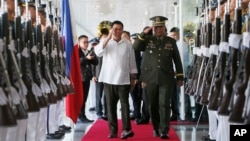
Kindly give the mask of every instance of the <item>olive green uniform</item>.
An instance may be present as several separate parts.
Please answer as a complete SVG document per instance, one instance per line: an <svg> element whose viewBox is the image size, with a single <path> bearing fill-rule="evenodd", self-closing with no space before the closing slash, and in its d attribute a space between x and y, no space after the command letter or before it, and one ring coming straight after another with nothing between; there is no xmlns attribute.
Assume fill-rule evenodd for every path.
<svg viewBox="0 0 250 141"><path fill-rule="evenodd" d="M159 39L156 38L156 36L148 36L141 33L135 41L133 47L135 50L144 51L141 69L141 78L140 78L142 82L146 82L146 87L147 95L149 99L149 109L151 118L153 125L155 131L159 131L161 133L168 133L170 125L170 113L171 109L170 106L171 100L171 96L173 92L175 80L175 75L177 80L183 80L183 71L182 64L178 49L175 40L171 38L164 35ZM175 65L176 75L174 70L174 64Z"/></svg>

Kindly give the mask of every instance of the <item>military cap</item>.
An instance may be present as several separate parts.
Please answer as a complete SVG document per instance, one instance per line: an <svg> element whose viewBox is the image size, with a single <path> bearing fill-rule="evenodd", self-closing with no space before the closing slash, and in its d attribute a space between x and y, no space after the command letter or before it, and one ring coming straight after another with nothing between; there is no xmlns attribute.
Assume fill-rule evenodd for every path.
<svg viewBox="0 0 250 141"><path fill-rule="evenodd" d="M161 16L155 16L149 19L153 21L153 26L165 26L165 21L169 19L168 18Z"/></svg>
<svg viewBox="0 0 250 141"><path fill-rule="evenodd" d="M47 4L39 4L38 6L38 10L41 11L45 11L46 5Z"/></svg>
<svg viewBox="0 0 250 141"><path fill-rule="evenodd" d="M208 10L215 10L217 8L218 4L217 0L211 0L209 4L210 4L210 8L212 8Z"/></svg>
<svg viewBox="0 0 250 141"><path fill-rule="evenodd" d="M189 31L188 31L184 33L184 36L187 37L192 37L194 35Z"/></svg>
<svg viewBox="0 0 250 141"><path fill-rule="evenodd" d="M96 38L94 38L90 40L89 43L92 44L98 44L99 42L100 41Z"/></svg>
<svg viewBox="0 0 250 141"><path fill-rule="evenodd" d="M26 1L28 2L28 6L35 6L35 0L22 0L18 0L18 4L21 6L26 6Z"/></svg>
<svg viewBox="0 0 250 141"><path fill-rule="evenodd" d="M137 37L138 33L135 33L130 36L132 39L138 38Z"/></svg>
<svg viewBox="0 0 250 141"><path fill-rule="evenodd" d="M223 4L228 1L226 0L220 0L220 4Z"/></svg>

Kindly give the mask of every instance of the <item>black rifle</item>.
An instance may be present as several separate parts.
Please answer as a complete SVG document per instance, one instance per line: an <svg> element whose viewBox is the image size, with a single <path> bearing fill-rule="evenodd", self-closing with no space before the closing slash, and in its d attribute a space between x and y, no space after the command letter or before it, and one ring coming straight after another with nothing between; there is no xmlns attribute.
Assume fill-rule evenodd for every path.
<svg viewBox="0 0 250 141"><path fill-rule="evenodd" d="M238 68L238 64L237 63L240 56L239 51L240 50L233 47L230 47L230 50L228 63L226 66L225 72L226 71L230 74L224 73L224 75L230 75L230 78L226 82L224 85L225 87L225 91L223 91L223 95L221 104L218 110L218 114L226 116L229 115L230 111L228 108L229 108L230 100L232 97L233 90L233 86L235 82L236 78L236 73ZM235 16L232 27L233 31L233 33L237 35L241 35L242 25L241 12L242 14L241 3L240 5L238 0L236 2ZM240 46L239 44L238 47Z"/></svg>
<svg viewBox="0 0 250 141"><path fill-rule="evenodd" d="M10 126L17 125L16 118L15 107L13 104L13 102L11 96L11 84L6 64L6 58L7 54L6 49L7 51L7 46L9 43L9 38L8 40L9 34L8 28L9 26L8 18L8 14L5 10L0 17L0 64L1 62L0 67L1 71L0 76L1 76L0 80L0 84L2 89L4 93L2 94L7 94L4 96L8 99L6 105L2 105L0 108L1 112L3 112L3 117L1 119L0 124L6 126ZM3 4L2 5L1 9L4 7Z"/></svg>
<svg viewBox="0 0 250 141"><path fill-rule="evenodd" d="M247 95L244 108L243 113L243 117L245 117L245 119L244 124L249 125L250 125L250 109L249 105L250 101L250 94L249 96L250 92L250 88L249 90L250 86L250 77L248 81L248 87L247 85L248 89L245 93L247 94Z"/></svg>
<svg viewBox="0 0 250 141"><path fill-rule="evenodd" d="M215 28L213 28L213 41L212 39L213 45L213 51L215 52L212 52L210 57L208 61L206 73L207 76L205 76L203 84L204 85L206 86L203 86L202 96L200 102L202 104L208 105L207 104L209 103L208 99L209 95L209 91L211 86L213 75L214 70L216 63L218 50L218 46L220 42L220 33L221 27L220 29L221 23L219 15L219 11L217 9L216 13L215 24ZM219 5L218 6L219 8Z"/></svg>
<svg viewBox="0 0 250 141"><path fill-rule="evenodd" d="M190 81L186 84L187 86L185 88L185 94L192 95L194 95L193 87L196 80L198 66L200 63L199 64L200 60L200 56L197 56L197 52L196 52L197 50L200 46L200 39L201 33L200 35L201 31L200 26L199 24L198 27L196 31L195 45L192 66L192 74L189 76L191 76Z"/></svg>
<svg viewBox="0 0 250 141"><path fill-rule="evenodd" d="M223 85L225 81L226 76L223 74L225 73L226 61L228 52L227 52L225 48L224 50L220 49L220 51L219 55L217 58L216 64L215 66L212 80L208 98L209 99L208 108L208 109L212 110L217 111L218 108L221 102L221 99L223 91ZM227 46L228 39L230 32L230 20L229 5L229 1L228 4L224 6L226 8L224 16L223 25L221 31L222 34L221 39L220 47L221 49L221 46ZM228 47L224 47L227 48L229 51Z"/></svg>
<svg viewBox="0 0 250 141"><path fill-rule="evenodd" d="M211 44L212 38L212 26L211 22L210 22L208 17L208 13L206 13L205 16L206 24L204 24L204 34L203 39L204 43L201 47L202 55L203 53L202 58L198 75L197 83L196 88L195 97L197 104L200 101L203 87L202 86L204 81L203 80L206 74L207 73L206 68L209 58L208 54L205 53L209 52L209 48Z"/></svg>
<svg viewBox="0 0 250 141"><path fill-rule="evenodd" d="M32 90L32 86L34 82L34 81L31 70L30 50L30 43L32 40L33 26L31 20L27 20L24 24L24 30L21 32L23 33L22 38L23 46L21 46L22 53L21 58L21 71L23 75L23 80L28 89L28 93L26 96L26 97L28 104L29 109L27 110L30 112L36 112L40 110L39 104L37 98L37 97L33 91Z"/></svg>
<svg viewBox="0 0 250 141"><path fill-rule="evenodd" d="M201 66L202 61L203 57L202 59L201 48L201 46L204 45L204 38L205 40L204 34L196 34L201 36L197 37L198 38L200 39L196 41L201 41L198 43L199 47L198 45L196 49L197 53L196 51L197 54L195 59L193 72L191 81L190 82L190 88L187 89L190 89L188 92L188 94L192 96L196 94L197 89L197 85L199 78L199 74ZM199 31L199 33L201 33L205 32L205 26L202 26L205 24L201 25L201 27Z"/></svg>
<svg viewBox="0 0 250 141"><path fill-rule="evenodd" d="M1 105L0 108L1 115L0 118L0 126L15 126L17 125L16 118L16 112L15 107L13 104L12 98L11 95L11 85L10 81L9 76L6 65L2 52L4 47L4 40L3 40L0 38L0 74L1 77L0 82L1 86L0 84L3 94L2 92L0 95L3 95L0 97L5 97L6 101L6 103L5 105Z"/></svg>
<svg viewBox="0 0 250 141"><path fill-rule="evenodd" d="M1 115L0 118L0 126L15 126L17 125L16 118L16 112L15 107L11 98L11 83L9 77L8 71L6 65L7 49L7 45L9 44L9 33L8 29L9 29L8 13L6 11L2 11L4 12L0 15L0 77L0 87L1 87L3 91L4 92L0 94L1 95L6 98L7 101L5 105L1 105L0 108ZM5 4L1 4L1 9L3 9L4 5Z"/></svg>
<svg viewBox="0 0 250 141"><path fill-rule="evenodd" d="M64 55L63 55L65 51L64 52L63 40L61 36L60 38L60 42L58 42L62 45L59 46L60 51L59 54L60 61L59 59L60 67L60 73L64 78L66 82L67 86L67 92L68 94L72 94L74 93L74 89L72 84L68 77L66 75L65 60L65 59Z"/></svg>
<svg viewBox="0 0 250 141"><path fill-rule="evenodd" d="M212 72L211 70L213 66L209 64L213 63L212 62L213 57L209 54L204 56L205 58L204 57L203 69L205 69L202 80L200 80L201 82L201 87L199 88L198 95L196 98L196 102L202 104L206 104L208 103L206 99L207 99L208 91L207 93L206 88L210 86L211 80L210 76ZM206 46L209 49L212 43L212 34L214 30L212 28L212 23L209 21L206 26L207 30L206 45ZM207 50L207 52L211 52L208 50Z"/></svg>
<svg viewBox="0 0 250 141"><path fill-rule="evenodd" d="M240 62L239 67L237 71L237 79L234 85L235 86L233 95L235 95L236 99L233 96L231 99L231 103L229 109L231 109L231 112L229 116L229 121L232 122L240 123L244 123L245 118L243 115L245 106L247 106L248 105L244 103L247 103L246 99L245 92L247 88L248 84L250 69L250 63L245 60L250 60L250 58L249 41L245 46L244 42L244 37L243 40L243 45L246 47L242 55L241 61ZM249 16L250 15L246 16L246 23L245 21L247 32L244 32L249 34L250 29L249 28ZM249 38L249 36L245 37L245 38ZM246 93L246 95L249 95L249 93ZM235 103L234 101L235 99Z"/></svg>
<svg viewBox="0 0 250 141"><path fill-rule="evenodd" d="M59 45L60 45L59 43L60 39L59 41L58 31L56 28L53 33L53 37L54 43L52 54L53 54L50 61L51 62L50 69L53 74L54 77L51 78L55 80L53 81L58 83L56 83L57 87L58 93L61 97L65 97L67 93L65 88L67 88L62 85L62 78L60 73L59 56Z"/></svg>

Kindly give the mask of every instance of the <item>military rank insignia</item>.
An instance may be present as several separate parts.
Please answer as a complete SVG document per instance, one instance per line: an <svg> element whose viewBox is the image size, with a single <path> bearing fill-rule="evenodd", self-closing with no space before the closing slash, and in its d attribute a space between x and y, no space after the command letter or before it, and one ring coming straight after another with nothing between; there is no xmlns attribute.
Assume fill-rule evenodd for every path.
<svg viewBox="0 0 250 141"><path fill-rule="evenodd" d="M147 42L147 48L152 48L150 49L156 48L156 46L152 40L149 40L148 44Z"/></svg>
<svg viewBox="0 0 250 141"><path fill-rule="evenodd" d="M168 43L166 43L164 48L167 50L173 50L172 44Z"/></svg>

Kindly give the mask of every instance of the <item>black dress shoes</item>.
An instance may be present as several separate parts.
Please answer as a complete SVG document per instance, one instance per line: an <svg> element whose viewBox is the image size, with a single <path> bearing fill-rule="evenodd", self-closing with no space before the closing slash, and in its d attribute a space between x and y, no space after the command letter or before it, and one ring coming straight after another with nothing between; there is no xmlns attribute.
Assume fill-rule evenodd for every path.
<svg viewBox="0 0 250 141"><path fill-rule="evenodd" d="M121 137L119 138L123 139L127 139L129 137L133 137L134 136L134 132L130 130L123 130L121 134Z"/></svg>
<svg viewBox="0 0 250 141"><path fill-rule="evenodd" d="M161 133L160 136L161 139L169 139L169 136L165 133Z"/></svg>
<svg viewBox="0 0 250 141"><path fill-rule="evenodd" d="M95 111L96 110L95 107L91 107L90 109L89 107L89 111Z"/></svg>
<svg viewBox="0 0 250 141"><path fill-rule="evenodd" d="M65 130L71 130L71 127L70 126L62 125L58 127L61 128Z"/></svg>
<svg viewBox="0 0 250 141"><path fill-rule="evenodd" d="M65 125L61 125L60 127L59 125L59 131L65 131L63 132L67 133L71 132L71 127Z"/></svg>
<svg viewBox="0 0 250 141"><path fill-rule="evenodd" d="M177 121L177 117L176 116L172 116L170 119L170 121Z"/></svg>
<svg viewBox="0 0 250 141"><path fill-rule="evenodd" d="M62 139L64 136L65 135L53 133L49 133L51 134L47 134L46 138L49 139Z"/></svg>
<svg viewBox="0 0 250 141"><path fill-rule="evenodd" d="M136 119L135 121L137 125L146 124L150 123L148 122L150 121L140 118L142 119Z"/></svg>
<svg viewBox="0 0 250 141"><path fill-rule="evenodd" d="M113 133L112 133L108 135L108 138L117 138L117 134Z"/></svg>
<svg viewBox="0 0 250 141"><path fill-rule="evenodd" d="M211 137L208 135L207 136L203 136L201 139L201 140L206 141L217 141L209 138Z"/></svg>
<svg viewBox="0 0 250 141"><path fill-rule="evenodd" d="M153 133L153 137L160 137L160 135L159 131L154 130Z"/></svg>
<svg viewBox="0 0 250 141"><path fill-rule="evenodd" d="M103 116L100 118L106 121L108 120L107 116Z"/></svg>
<svg viewBox="0 0 250 141"><path fill-rule="evenodd" d="M95 120L91 120L86 117L80 117L79 120L80 118L80 122L85 123L90 123L94 121Z"/></svg>

